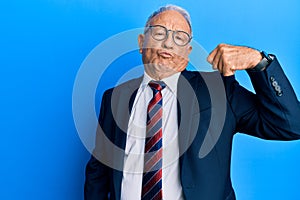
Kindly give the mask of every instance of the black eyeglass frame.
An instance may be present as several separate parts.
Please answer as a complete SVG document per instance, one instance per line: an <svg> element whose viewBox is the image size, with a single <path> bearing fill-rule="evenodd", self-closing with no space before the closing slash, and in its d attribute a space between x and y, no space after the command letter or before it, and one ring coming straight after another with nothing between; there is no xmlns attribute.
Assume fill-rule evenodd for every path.
<svg viewBox="0 0 300 200"><path fill-rule="evenodd" d="M172 33L172 38L174 43L179 46L183 46L182 47L187 45L192 40L192 36L186 32L184 31L178 30L174 30L168 29L165 27L161 25L150 25L146 27L146 29L145 33L147 33L150 28L150 30L151 34L150 34L152 38L158 41L162 41L168 38L169 34L169 31L173 32ZM159 40L154 37L153 38L152 29L154 27L160 27L164 29L165 29L166 34L164 38ZM189 39L188 40L185 44L181 45L177 43L176 44L175 37L174 39L176 33L180 33L178 32L183 33L187 35Z"/></svg>

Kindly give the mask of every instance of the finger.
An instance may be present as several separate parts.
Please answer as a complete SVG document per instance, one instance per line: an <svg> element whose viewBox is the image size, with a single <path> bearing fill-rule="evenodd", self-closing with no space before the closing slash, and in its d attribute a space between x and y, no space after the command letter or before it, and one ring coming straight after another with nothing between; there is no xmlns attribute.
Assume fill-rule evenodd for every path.
<svg viewBox="0 0 300 200"><path fill-rule="evenodd" d="M227 77L225 76L230 76L234 75L235 71L225 71L227 72L223 73L223 76Z"/></svg>
<svg viewBox="0 0 300 200"><path fill-rule="evenodd" d="M212 64L216 54L218 50L218 47L217 47L211 52L210 53L207 58L207 61L211 64Z"/></svg>
<svg viewBox="0 0 300 200"><path fill-rule="evenodd" d="M240 65L233 65L230 67L231 71L241 70L245 69L245 67Z"/></svg>
<svg viewBox="0 0 300 200"><path fill-rule="evenodd" d="M235 70L232 69L235 67L229 64L224 64L223 71L223 75L225 76L229 76L234 75L235 71Z"/></svg>
<svg viewBox="0 0 300 200"><path fill-rule="evenodd" d="M218 67L219 72L222 73L223 73L223 71L224 63L222 59L219 59L219 61L217 65Z"/></svg>
<svg viewBox="0 0 300 200"><path fill-rule="evenodd" d="M219 49L217 52L213 62L213 66L217 69L222 73L223 69L223 65L224 63L223 58L223 54L222 50Z"/></svg>

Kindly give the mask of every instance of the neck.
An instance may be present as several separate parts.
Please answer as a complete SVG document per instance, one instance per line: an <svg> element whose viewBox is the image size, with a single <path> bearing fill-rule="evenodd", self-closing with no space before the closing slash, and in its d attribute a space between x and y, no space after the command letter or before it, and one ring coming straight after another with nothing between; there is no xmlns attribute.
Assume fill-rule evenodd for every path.
<svg viewBox="0 0 300 200"><path fill-rule="evenodd" d="M159 70L152 68L145 67L145 72L153 79L159 81L163 79L171 76L179 72L177 72L177 71L169 69L170 70Z"/></svg>

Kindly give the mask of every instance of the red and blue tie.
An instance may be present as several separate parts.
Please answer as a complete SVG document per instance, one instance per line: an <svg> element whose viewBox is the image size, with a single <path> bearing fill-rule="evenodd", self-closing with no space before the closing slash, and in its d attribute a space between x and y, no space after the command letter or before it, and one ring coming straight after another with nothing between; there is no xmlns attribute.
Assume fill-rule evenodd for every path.
<svg viewBox="0 0 300 200"><path fill-rule="evenodd" d="M162 200L162 111L162 95L161 90L166 86L164 82L160 81L150 81L149 85L153 91L153 97L149 103L147 110L147 123L146 132L145 147L144 154L145 152L144 161L144 169L142 185L142 193L141 200Z"/></svg>

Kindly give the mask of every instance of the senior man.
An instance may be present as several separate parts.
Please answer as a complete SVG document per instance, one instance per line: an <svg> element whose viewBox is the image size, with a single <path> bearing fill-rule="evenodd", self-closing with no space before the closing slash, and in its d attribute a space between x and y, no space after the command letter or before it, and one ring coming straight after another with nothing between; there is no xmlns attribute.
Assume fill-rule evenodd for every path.
<svg viewBox="0 0 300 200"><path fill-rule="evenodd" d="M300 105L292 88L275 56L248 47L223 44L218 45L210 54L207 59L218 72L206 73L192 72L185 70L188 63L188 56L192 49L190 44L192 32L189 14L183 9L177 6L169 5L156 10L148 19L144 33L138 36L138 41L144 65L144 75L140 78L135 79L108 90L103 95L99 120L99 127L105 134L97 133L95 149L86 167L85 200L117 199L132 200L149 200L153 199L176 200L180 199L193 200L232 200L236 198L231 182L230 173L230 165L233 135L238 132L247 134L265 139L280 140L291 140L300 138ZM235 70L247 70L256 93L250 92L238 84L234 76ZM225 109L219 111L220 106L213 104L210 94L212 90L222 91L218 85L206 85L217 80L219 76L222 83L224 95ZM108 148L104 141L105 137L124 152L120 155ZM117 163L119 167L109 165L101 162L103 155ZM209 151L203 156L199 156L199 151L203 145L208 145ZM217 116L224 115L224 121L212 117L215 111ZM218 130L217 126L223 127Z"/></svg>

